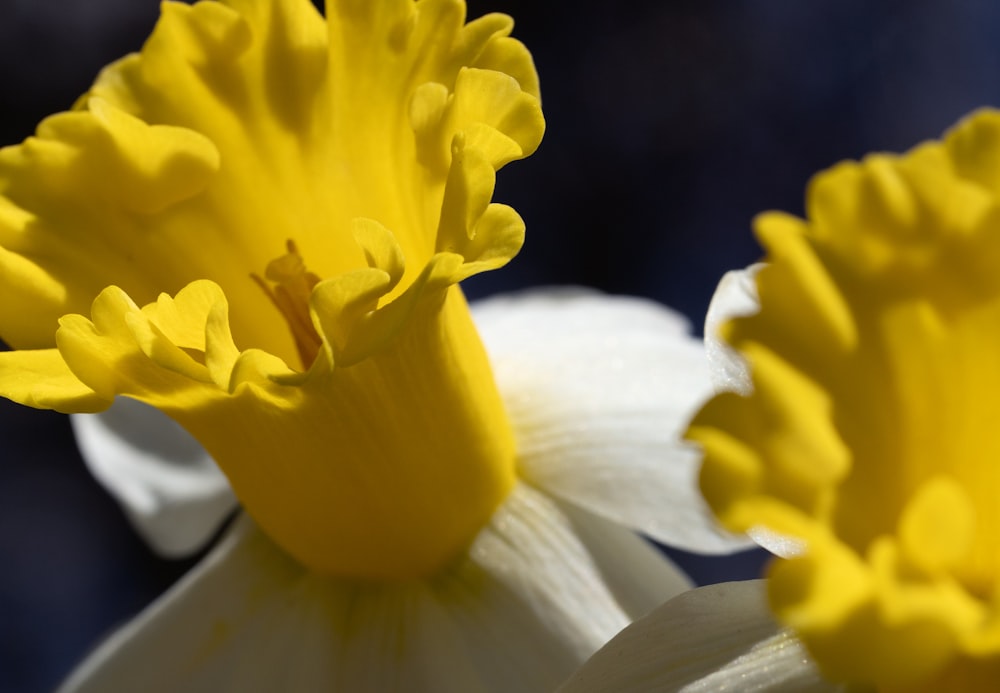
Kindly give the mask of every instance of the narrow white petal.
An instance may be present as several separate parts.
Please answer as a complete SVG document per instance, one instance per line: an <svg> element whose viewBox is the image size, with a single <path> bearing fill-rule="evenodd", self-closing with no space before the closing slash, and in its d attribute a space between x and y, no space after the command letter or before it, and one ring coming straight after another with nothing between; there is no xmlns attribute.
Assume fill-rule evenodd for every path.
<svg viewBox="0 0 1000 693"><path fill-rule="evenodd" d="M426 659L431 654L451 661L461 645L449 619L442 619L430 589L420 582L398 585L364 584L315 575L277 549L246 516L241 516L221 543L197 567L163 597L101 645L65 683L60 693L102 693L109 691L212 693L235 690L244 693L355 691L476 691L474 671L460 661L449 670L464 687L452 687L440 664Z"/></svg>
<svg viewBox="0 0 1000 693"><path fill-rule="evenodd" d="M816 693L842 690L822 678L800 642L788 631L779 627L771 618L767 608L763 581L756 580L708 586L684 593L626 629L594 656L559 689L560 693L618 693L658 691L662 692L701 693L737 691L741 693L778 692Z"/></svg>
<svg viewBox="0 0 1000 693"><path fill-rule="evenodd" d="M754 278L762 265L758 264L745 269L727 272L722 278L709 305L704 328L706 350L711 368L712 381L718 391L730 391L745 395L752 391L752 383L747 362L741 355L722 340L718 335L720 325L733 318L753 314L759 311L759 302Z"/></svg>
<svg viewBox="0 0 1000 693"><path fill-rule="evenodd" d="M802 540L777 533L765 526L754 526L746 533L756 544L773 554L782 558L792 558L804 554L806 543Z"/></svg>
<svg viewBox="0 0 1000 693"><path fill-rule="evenodd" d="M111 636L76 670L61 690L66 692L141 691L170 691L267 690L266 683L275 679L267 673L267 665L290 666L296 658L282 664L276 655L295 654L298 645L295 638L274 650L269 639L259 637L262 632L279 634L281 624L309 614L296 610L296 603L283 597L305 572L271 546L250 521L241 516L220 544L189 574L138 617ZM264 675L262 680L242 689L234 679L242 672Z"/></svg>
<svg viewBox="0 0 1000 693"><path fill-rule="evenodd" d="M218 546L179 584L95 651L63 686L64 693L112 691L260 692L289 690L304 693L336 690L429 693L494 693L550 691L631 620L629 609L687 587L673 567L629 541L638 539L578 511L566 514L555 501L521 484L477 539L467 555L435 579L396 584L374 584L328 578L311 573L281 552L243 515ZM615 566L609 541L624 538L624 549Z"/></svg>
<svg viewBox="0 0 1000 693"><path fill-rule="evenodd" d="M698 453L679 439L689 419L712 391L703 344L688 334L685 319L666 308L645 300L566 290L538 291L487 300L474 306L474 314L515 429L523 478L545 491L673 546L701 553L724 553L749 545L745 537L736 538L719 529L697 490Z"/></svg>
<svg viewBox="0 0 1000 693"><path fill-rule="evenodd" d="M99 414L73 415L71 421L80 451L91 472L122 506L133 525L154 550L169 558L196 552L215 533L222 521L237 505L225 477L202 447L182 428L158 410L131 399L118 398L109 410Z"/></svg>
<svg viewBox="0 0 1000 693"><path fill-rule="evenodd" d="M466 645L461 655L473 661L492 691L550 691L632 619L606 582L607 574L578 535L573 521L564 513L557 502L523 483L515 489L471 547L468 561L438 585L440 599L452 606L453 617L461 627ZM668 584L677 580L668 574Z"/></svg>
<svg viewBox="0 0 1000 693"><path fill-rule="evenodd" d="M443 574L411 589L405 602L405 621L398 627L400 682L381 681L377 687L362 677L362 669L344 690L399 690L430 693L480 691L486 693L549 692L632 619L629 607L686 589L688 582L674 567L625 530L579 511L566 512L558 502L522 483L517 486L472 545L467 556ZM615 565L607 542L619 539L625 543ZM357 646L354 660L377 648ZM369 667L379 666L369 655ZM387 627L370 633L389 632Z"/></svg>
<svg viewBox="0 0 1000 693"><path fill-rule="evenodd" d="M632 531L619 524L595 515L570 504L560 506L572 523L573 530L600 571L606 585L631 621L642 617L664 602L694 587L690 578L678 568L660 551Z"/></svg>

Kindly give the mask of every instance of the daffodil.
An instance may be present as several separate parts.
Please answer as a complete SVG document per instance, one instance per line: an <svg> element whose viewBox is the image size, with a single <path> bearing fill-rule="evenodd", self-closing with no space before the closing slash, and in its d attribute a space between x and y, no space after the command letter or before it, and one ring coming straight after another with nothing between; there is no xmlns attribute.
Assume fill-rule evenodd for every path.
<svg viewBox="0 0 1000 693"><path fill-rule="evenodd" d="M776 212L759 216L755 231L768 252L766 264L725 279L717 296L714 319L727 315L714 351L724 392L710 401L694 419L688 433L707 453L700 480L705 496L726 527L750 532L780 556L769 568L767 593L774 620L761 608L763 588L755 582L714 588L730 600L758 603L740 644L692 677L692 690L711 690L749 673L760 690L803 690L839 684L853 690L986 693L1000 688L1000 465L994 417L1000 410L1000 378L992 364L1000 343L1000 112L981 110L956 126L939 141L923 143L904 155L874 154L860 162L844 162L815 178L808 191L806 221ZM694 592L680 597L605 653L567 691L597 690L585 679L617 675L610 659L623 646L641 659L646 674L664 676L679 660L634 644L683 610L711 620L720 603ZM708 651L714 627L708 625L701 637ZM783 657L778 641L797 653Z"/></svg>
<svg viewBox="0 0 1000 693"><path fill-rule="evenodd" d="M496 170L535 151L544 130L534 66L506 16L493 14L467 23L462 0L340 0L320 15L308 0L225 0L163 4L162 17L142 50L106 68L74 109L43 121L34 137L0 152L0 336L17 350L0 355L0 395L33 406L105 417L76 420L84 454L159 548L180 553L200 543L238 499L242 511L223 540L187 578L98 649L66 684L66 690L542 690L550 688L624 625L659 601L687 587L686 579L631 530L696 551L727 551L740 542L716 530L692 491L696 455L677 434L710 387L700 348L678 316L642 301L552 291L492 301L471 312L457 283L508 262L521 247L525 225L510 207L491 202ZM187 431L172 430L150 406Z"/></svg>

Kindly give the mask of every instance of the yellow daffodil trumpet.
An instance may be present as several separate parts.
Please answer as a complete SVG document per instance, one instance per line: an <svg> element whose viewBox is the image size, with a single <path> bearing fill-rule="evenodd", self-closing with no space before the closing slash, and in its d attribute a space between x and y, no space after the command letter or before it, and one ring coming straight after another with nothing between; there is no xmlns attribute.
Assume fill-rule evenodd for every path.
<svg viewBox="0 0 1000 693"><path fill-rule="evenodd" d="M320 574L393 581L434 574L463 551L514 486L515 439L458 281L509 262L523 243L524 224L512 208L491 202L497 169L536 150L544 129L534 68L508 17L494 14L466 24L461 0L344 1L331 3L324 19L307 0L228 0L190 4L169 2L143 50L108 67L71 112L51 116L24 144L0 150L0 337L19 350L0 355L0 394L25 404L68 412L101 412L119 395L134 398L163 410L194 435L223 469L245 509L278 546Z"/></svg>
<svg viewBox="0 0 1000 693"><path fill-rule="evenodd" d="M828 679L890 691L993 691L1000 680L1000 442L994 423L1000 413L1000 370L992 365L1000 348L1000 112L982 111L961 122L940 141L924 143L902 156L875 154L858 163L842 163L815 178L808 191L806 221L774 212L757 218L756 232L769 255L756 277L760 312L726 322L721 335L750 363L752 386L748 397L726 392L705 405L688 434L707 454L700 480L704 494L722 521L733 530L763 529L799 547L771 566L768 591L775 616L802 639Z"/></svg>

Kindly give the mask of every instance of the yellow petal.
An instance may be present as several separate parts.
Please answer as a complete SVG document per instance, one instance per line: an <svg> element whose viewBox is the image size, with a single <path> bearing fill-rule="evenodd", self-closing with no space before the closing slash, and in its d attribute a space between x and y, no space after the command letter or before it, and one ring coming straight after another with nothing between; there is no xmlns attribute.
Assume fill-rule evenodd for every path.
<svg viewBox="0 0 1000 693"><path fill-rule="evenodd" d="M102 397L78 379L68 367L57 349L23 350L8 352L0 352L0 396L37 408L54 410L66 413L73 412L98 412L108 408L113 400Z"/></svg>
<svg viewBox="0 0 1000 693"><path fill-rule="evenodd" d="M465 206L477 221L492 194L492 170L464 192L475 198L445 202L456 137L493 169L533 152L544 130L530 54L508 35L513 22L498 14L464 25L464 2L439 0L333 4L325 21L308 0L226 0L222 2L164 3L162 17L141 51L107 68L73 113L57 115L40 126L37 136L0 154L0 248L16 255L0 259L12 271L0 273L0 305L31 305L32 319L0 321L0 333L15 346L51 346L54 323L63 313L82 312L105 285L116 284L142 305L202 278L220 284L230 301L233 334L240 344L264 349L293 364L298 352L287 331L269 328L282 315L252 279L292 239L315 274L325 279L366 267L365 250L355 241L355 219L369 219L392 232L406 261L406 283L412 283L437 251L444 206ZM511 256L520 245L504 244ZM431 162L421 151L436 152Z"/></svg>

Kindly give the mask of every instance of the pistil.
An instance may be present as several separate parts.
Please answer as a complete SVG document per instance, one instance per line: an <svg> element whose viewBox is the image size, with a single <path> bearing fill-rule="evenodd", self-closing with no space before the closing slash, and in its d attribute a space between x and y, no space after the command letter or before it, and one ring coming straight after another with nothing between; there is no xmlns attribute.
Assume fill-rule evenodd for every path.
<svg viewBox="0 0 1000 693"><path fill-rule="evenodd" d="M309 311L309 300L313 289L321 278L309 271L293 240L289 239L286 244L286 253L270 262L265 271L265 279L252 272L251 277L265 293L283 316L293 336L303 369L307 369L315 359L322 341L312 323ZM274 283L273 288L268 282Z"/></svg>

